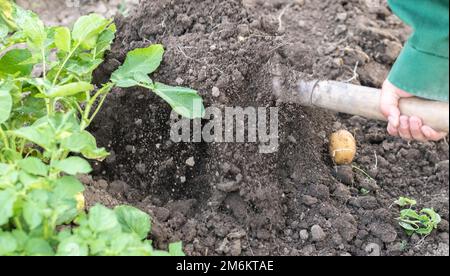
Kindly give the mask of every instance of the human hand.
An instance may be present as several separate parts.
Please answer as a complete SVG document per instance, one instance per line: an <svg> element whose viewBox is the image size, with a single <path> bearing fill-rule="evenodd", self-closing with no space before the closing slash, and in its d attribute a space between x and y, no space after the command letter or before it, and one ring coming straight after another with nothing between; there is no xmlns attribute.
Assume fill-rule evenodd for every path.
<svg viewBox="0 0 450 276"><path fill-rule="evenodd" d="M399 136L406 140L415 140L424 142L427 141L438 141L446 137L446 133L436 131L430 127L423 124L422 119L414 116L410 117L401 114L399 107L399 101L403 98L410 98L414 96L398 88L388 80L386 80L383 85L380 106L382 112L388 120L388 127L387 129L390 135L395 136Z"/></svg>

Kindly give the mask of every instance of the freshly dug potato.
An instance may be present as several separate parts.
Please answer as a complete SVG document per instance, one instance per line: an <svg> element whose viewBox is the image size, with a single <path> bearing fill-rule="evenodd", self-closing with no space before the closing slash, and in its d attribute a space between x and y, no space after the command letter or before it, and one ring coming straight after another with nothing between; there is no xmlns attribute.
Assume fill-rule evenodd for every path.
<svg viewBox="0 0 450 276"><path fill-rule="evenodd" d="M77 210L80 212L84 211L85 207L85 198L83 194L84 193L78 193L75 197L75 198L77 202Z"/></svg>
<svg viewBox="0 0 450 276"><path fill-rule="evenodd" d="M331 135L330 140L330 155L336 165L348 165L352 163L355 157L356 153L356 141L353 135L349 132L345 130L339 130Z"/></svg>

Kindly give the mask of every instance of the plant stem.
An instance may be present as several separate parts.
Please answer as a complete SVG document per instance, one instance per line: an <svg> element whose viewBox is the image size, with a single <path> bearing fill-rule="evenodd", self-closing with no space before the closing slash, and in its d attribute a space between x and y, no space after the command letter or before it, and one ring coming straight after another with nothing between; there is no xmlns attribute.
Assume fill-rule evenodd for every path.
<svg viewBox="0 0 450 276"><path fill-rule="evenodd" d="M360 168L354 165L353 164L352 168L355 169L360 172L364 175L371 180L376 182L377 181L366 172Z"/></svg>
<svg viewBox="0 0 450 276"><path fill-rule="evenodd" d="M0 125L0 134L2 138L3 142L5 148L9 148L9 142L7 137L2 127Z"/></svg>
<svg viewBox="0 0 450 276"><path fill-rule="evenodd" d="M90 99L89 100L86 106L82 121L80 128L81 130L85 130L87 128L98 113L102 106L107 95L114 85L113 83L108 83L96 92L96 94ZM97 100L100 95L104 95L97 106L92 116L90 116L91 111L93 106Z"/></svg>
<svg viewBox="0 0 450 276"><path fill-rule="evenodd" d="M87 125L90 125L95 118L104 103L105 100L108 95L108 93L105 93L101 100L100 101L96 109L93 114L89 120L89 124Z"/></svg>
<svg viewBox="0 0 450 276"><path fill-rule="evenodd" d="M46 60L45 49L43 48L42 47L41 52L43 60L43 78L45 81L46 77Z"/></svg>
<svg viewBox="0 0 450 276"><path fill-rule="evenodd" d="M21 232L23 229L23 228L22 224L19 219L18 217L14 217L14 223L18 230L19 229Z"/></svg>
<svg viewBox="0 0 450 276"><path fill-rule="evenodd" d="M61 66L58 71L53 81L53 85L56 85L56 83L59 77L62 72L62 71L69 60L78 48L80 45L80 43L77 43L74 48L69 53L61 65Z"/></svg>

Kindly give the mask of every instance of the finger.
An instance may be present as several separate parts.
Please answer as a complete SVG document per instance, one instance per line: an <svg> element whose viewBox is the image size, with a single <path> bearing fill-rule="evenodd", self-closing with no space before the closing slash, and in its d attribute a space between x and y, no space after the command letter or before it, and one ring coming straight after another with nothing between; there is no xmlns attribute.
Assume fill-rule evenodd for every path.
<svg viewBox="0 0 450 276"><path fill-rule="evenodd" d="M392 136L399 136L398 128L394 127L393 125L389 123L387 129L388 133Z"/></svg>
<svg viewBox="0 0 450 276"><path fill-rule="evenodd" d="M422 131L422 128L423 124L421 119L417 117L411 117L409 120L410 131L413 139L422 142L427 141L427 139Z"/></svg>
<svg viewBox="0 0 450 276"><path fill-rule="evenodd" d="M398 107L400 98L396 92L396 88L391 84L387 80L384 85L382 90L380 104L380 108L383 114L388 120L392 127L398 128L400 124L399 118L401 113Z"/></svg>
<svg viewBox="0 0 450 276"><path fill-rule="evenodd" d="M400 122L399 133L400 137L401 137L406 140L412 140L412 136L410 131L409 118L406 116L401 116L400 118Z"/></svg>
<svg viewBox="0 0 450 276"><path fill-rule="evenodd" d="M428 126L422 126L422 128L421 129L425 137L430 141L438 141L444 139L447 135L447 133L439 132L435 131L435 130Z"/></svg>

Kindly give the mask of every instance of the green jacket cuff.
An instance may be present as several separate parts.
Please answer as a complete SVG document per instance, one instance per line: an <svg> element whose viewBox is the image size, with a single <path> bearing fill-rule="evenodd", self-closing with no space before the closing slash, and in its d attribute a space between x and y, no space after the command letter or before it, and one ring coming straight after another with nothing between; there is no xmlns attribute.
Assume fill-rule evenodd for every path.
<svg viewBox="0 0 450 276"><path fill-rule="evenodd" d="M445 102L449 102L449 59L444 57L438 56L420 51L416 49L408 42L393 67L388 78L390 82L399 88L418 97Z"/></svg>

